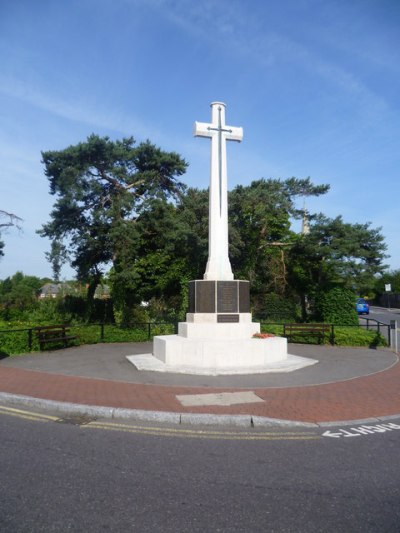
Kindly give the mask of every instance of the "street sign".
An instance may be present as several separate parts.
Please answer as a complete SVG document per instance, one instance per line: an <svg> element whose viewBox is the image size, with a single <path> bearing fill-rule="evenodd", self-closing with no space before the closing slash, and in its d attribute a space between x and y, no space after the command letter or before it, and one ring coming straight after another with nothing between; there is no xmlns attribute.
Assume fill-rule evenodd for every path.
<svg viewBox="0 0 400 533"><path fill-rule="evenodd" d="M390 284L385 284L385 290L386 292L390 292L391 290L391 284L389 283Z"/></svg>

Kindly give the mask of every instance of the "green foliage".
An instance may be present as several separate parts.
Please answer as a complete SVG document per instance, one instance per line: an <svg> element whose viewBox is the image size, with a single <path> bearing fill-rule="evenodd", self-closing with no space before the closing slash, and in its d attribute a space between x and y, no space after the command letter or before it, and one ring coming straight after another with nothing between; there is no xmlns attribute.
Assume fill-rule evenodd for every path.
<svg viewBox="0 0 400 533"><path fill-rule="evenodd" d="M387 347L387 342L383 335L376 331L353 327L335 327L335 344L342 346L367 346L372 348L375 347Z"/></svg>
<svg viewBox="0 0 400 533"><path fill-rule="evenodd" d="M391 287L391 292L396 293L400 293L400 269L394 270L386 272L376 279L374 288L377 296L380 296L385 293L385 285L390 283Z"/></svg>
<svg viewBox="0 0 400 533"><path fill-rule="evenodd" d="M315 298L314 311L316 320L327 323L331 323L341 325L358 325L358 316L355 308L356 296L352 290L341 287L335 287L325 291L319 291Z"/></svg>
<svg viewBox="0 0 400 533"><path fill-rule="evenodd" d="M261 328L260 328L262 333L271 333L277 336L283 336L284 330L284 326L280 324L272 324L263 322L262 324L261 322Z"/></svg>
<svg viewBox="0 0 400 533"><path fill-rule="evenodd" d="M302 179L292 178L284 180L274 179L253 181L249 186L237 186L229 195L229 212L231 244L230 249L233 269L238 278L247 279L251 282L252 292L255 295L259 293L272 292L283 295L287 288L285 251L292 243L294 235L290 228L290 218L299 218L301 213L295 206L297 196L316 196L326 193L329 185L316 186L311 183L310 178Z"/></svg>
<svg viewBox="0 0 400 533"><path fill-rule="evenodd" d="M380 228L374 229L370 227L370 223L360 224L353 224L345 223L340 216L334 219L327 218L321 214L311 217L310 231L308 235L298 236L290 250L289 257L289 282L300 296L313 298L318 290L324 290L338 284L347 286L360 294L368 293L368 288L373 287L376 274L383 271L385 267L384 263L386 246Z"/></svg>
<svg viewBox="0 0 400 533"><path fill-rule="evenodd" d="M208 256L208 240L209 194L208 190L201 190L190 188L180 198L176 212L179 222L178 230L176 233L176 245L174 242L174 250L179 250L180 257L184 258L186 262L185 268L187 269L185 273L188 280L199 279L203 276L205 269Z"/></svg>
<svg viewBox="0 0 400 533"><path fill-rule="evenodd" d="M89 282L87 319L96 315L91 308L95 289L105 269L111 265L110 282L116 319L122 323L130 323L143 301L148 302L151 318L169 320L177 316L184 317L187 298L186 280L202 278L206 265L208 241L208 191L184 188L175 178L185 171L186 163L175 154L167 154L147 142L136 147L132 138L114 142L92 135L86 142L59 152L44 152L43 157L52 193L58 196L50 221L40 233L51 238L53 244L50 256L56 271L68 255L80 278ZM291 220L302 217L304 211L295 207L298 197L324 195L330 186L313 184L310 179L256 180L248 186L238 186L229 193L230 255L235 278L249 279L255 311L263 316L298 318L292 301L301 302L303 320L308 318L308 303L318 292L339 284L360 290L370 284L376 273L382 270L385 246L379 230L370 229L369 224L347 224L339 217L330 220L322 215L309 215L311 232L300 237L291 230ZM270 302L272 292L280 298Z"/></svg>
<svg viewBox="0 0 400 533"><path fill-rule="evenodd" d="M70 323L78 317L74 317L72 313L66 312L63 308L63 300L60 298L47 298L37 302L35 309L24 311L26 312L20 314L20 320L24 320L35 325L51 325L67 323Z"/></svg>
<svg viewBox="0 0 400 533"><path fill-rule="evenodd" d="M0 317L6 320L18 319L21 313L35 309L38 303L37 298L38 292L44 281L34 276L27 276L20 272L17 273L0 282Z"/></svg>
<svg viewBox="0 0 400 533"><path fill-rule="evenodd" d="M104 338L101 340L101 330L100 325L87 325L71 324L70 329L71 335L76 335L77 339L69 342L69 346L75 346L87 344L95 344L101 342L109 343L118 342L144 342L149 340L149 331L150 333L150 340L153 336L160 335L168 335L174 333L174 324L144 323L140 324L136 323L128 327L120 327L113 325L104 325ZM0 357L3 355L15 355L27 353L29 350L29 340L27 328L33 328L39 324L31 323L19 323L17 328L12 324L4 322L0 322ZM33 330L32 339L32 352L39 351L40 347ZM62 343L48 344L47 349L55 349L64 347Z"/></svg>
<svg viewBox="0 0 400 533"><path fill-rule="evenodd" d="M104 340L101 339L101 329L99 325L71 325L70 333L76 335L77 339L71 342L69 346L76 345L93 344L101 342L144 342L149 340L149 326L150 328L150 338L156 335L169 335L174 333L174 324L142 323L144 324L133 324L129 327L120 327L113 325L104 325ZM0 322L0 355L12 355L28 353L28 333L27 328L39 325L31 322L15 324ZM385 338L377 332L359 327L335 327L335 346L355 346L378 347L387 346ZM278 336L283 336L283 325L262 323L261 328L262 333L272 333ZM39 344L33 331L32 340L32 352L39 351ZM303 335L300 342L316 343L316 338ZM49 345L48 349L62 348L62 344ZM324 339L325 344L329 344L329 334ZM8 333L3 330L14 330Z"/></svg>
<svg viewBox="0 0 400 533"><path fill-rule="evenodd" d="M58 152L43 152L45 172L50 182L50 191L57 197L50 220L39 233L51 239L53 248L48 256L58 276L62 262L69 260L77 272L78 278L89 284L85 320L113 319L109 309L97 310L93 297L106 269L111 268L109 275L115 320L122 325L136 320L137 313L142 311L142 302L148 302L148 317L155 320L171 320L184 317L187 306L187 280L202 278L206 266L208 247L208 190L187 189L176 179L185 172L187 164L178 154L164 152L147 141L136 146L132 138L116 142L92 134L85 142ZM315 185L308 179L291 179L262 179L254 181L248 186L237 186L229 194L230 256L235 278L250 280L252 301L256 314L271 319L298 320L298 303L304 321L310 318L310 304L318 295L334 286L343 286L363 294L384 267L385 245L380 230L371 228L369 224L347 224L339 217L330 219L322 215L309 214L310 233L300 236L291 230L291 221L304 215L304 210L296 207L299 197L318 196L328 191L329 185ZM68 309L66 315L74 319L74 310Z"/></svg>
<svg viewBox="0 0 400 533"><path fill-rule="evenodd" d="M87 298L82 296L66 295L64 298L48 299L40 302L40 313L39 318L40 322L52 320L53 324L55 319L57 323L77 323L86 321L91 322L99 322L110 323L114 322L112 301L109 298L104 300L95 298L89 306Z"/></svg>
<svg viewBox="0 0 400 533"><path fill-rule="evenodd" d="M67 248L63 245L62 241L60 241L55 238L51 243L51 251L45 253L47 259L52 266L54 281L58 282L60 277L62 266L66 261L68 256Z"/></svg>
<svg viewBox="0 0 400 533"><path fill-rule="evenodd" d="M133 324L128 327L120 327L112 325L108 325L104 326L104 339L102 340L100 336L100 328L98 325L86 326L75 326L71 328L71 332L79 338L75 341L75 345L93 344L101 342L109 343L124 342L145 342L149 340L149 323ZM174 333L174 326L167 324L150 324L150 340L153 336L170 334Z"/></svg>
<svg viewBox="0 0 400 533"><path fill-rule="evenodd" d="M188 189L187 194L182 194L178 202L173 204L164 199L158 198L148 202L146 211L137 219L135 227L137 232L136 251L136 261L126 261L127 267L121 269L119 265L112 269L110 276L116 316L123 322L131 322L135 319L130 314L143 302L149 302L148 312L153 320L171 321L179 317L183 319L187 311L188 289L187 284L190 279L198 279L204 272L207 256L208 220L208 191L199 192L195 189ZM129 305L127 299L127 290L129 294Z"/></svg>
<svg viewBox="0 0 400 533"><path fill-rule="evenodd" d="M278 295L279 294L270 293L258 299L254 299L254 308L253 312L255 317L260 320L295 322L299 319L299 312L296 303L292 298Z"/></svg>
<svg viewBox="0 0 400 533"><path fill-rule="evenodd" d="M182 277L180 285L180 307L178 311L177 317L178 321L184 321L186 318L186 314L189 307L189 279L186 277Z"/></svg>
<svg viewBox="0 0 400 533"><path fill-rule="evenodd" d="M95 299L90 306L90 313L87 299L79 294L79 287L74 287L74 282L68 282L65 286L76 294L61 294L55 298L47 298L39 299L39 289L51 280L46 278L42 279L32 276L27 276L20 272L11 276L0 282L0 319L10 322L16 323L20 321L33 323L37 325L46 324L55 324L85 321L87 319L94 321L113 322L112 303L108 300Z"/></svg>
<svg viewBox="0 0 400 533"><path fill-rule="evenodd" d="M387 345L386 339L382 335L376 331L370 330L360 327L345 327L335 326L334 331L334 344L337 346L350 346L368 347L372 348L377 347L386 347ZM272 333L278 336L283 336L283 325L271 324L263 323L260 330L264 333ZM303 335L301 341L303 343L315 344L318 340L314 337ZM325 335L324 344L330 344L329 335Z"/></svg>
<svg viewBox="0 0 400 533"><path fill-rule="evenodd" d="M183 192L185 186L176 179L186 171L187 163L176 153L163 151L147 141L136 146L133 137L114 142L107 137L102 138L92 134L85 142L62 150L42 153L45 173L50 183L50 192L57 197L49 222L43 226L40 235L52 239L52 248L50 257L56 275L63 261L68 260L77 271L78 279L88 282L88 314L92 313L90 306L96 289L106 268L113 264L113 293L117 309L130 309L139 301L136 293L137 277L133 266L138 256L138 250L143 234L136 228L138 220L144 215L154 199L166 200ZM129 310L125 318L129 318Z"/></svg>
<svg viewBox="0 0 400 533"><path fill-rule="evenodd" d="M29 352L29 346L28 331L24 330L20 331L16 330L11 332L3 332L3 327L0 327L0 357L4 355L23 354ZM39 345L36 338L32 337L33 344L32 349L34 351L39 351ZM8 326L6 329L10 329Z"/></svg>

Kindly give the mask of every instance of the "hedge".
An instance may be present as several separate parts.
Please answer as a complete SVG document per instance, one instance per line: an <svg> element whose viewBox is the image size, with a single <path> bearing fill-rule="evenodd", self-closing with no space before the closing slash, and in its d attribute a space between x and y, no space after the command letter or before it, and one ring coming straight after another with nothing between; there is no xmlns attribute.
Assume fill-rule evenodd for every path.
<svg viewBox="0 0 400 533"><path fill-rule="evenodd" d="M360 327L338 326L334 326L334 344L337 346L348 346L383 347L387 346L387 341L383 335L374 330L368 330ZM264 333L271 333L282 336L284 328L283 325L265 323L261 325L261 331ZM305 333L303 334L298 334L299 342L309 344L315 344L319 341L315 337L309 336ZM326 335L324 342L326 344L330 344L329 335Z"/></svg>
<svg viewBox="0 0 400 533"><path fill-rule="evenodd" d="M315 298L314 308L316 320L321 322L345 325L351 326L354 325L358 325L358 315L356 309L356 296L351 290L341 287L334 287L329 290L318 293Z"/></svg>
<svg viewBox="0 0 400 533"><path fill-rule="evenodd" d="M112 325L104 325L104 336L102 340L100 325L78 326L71 326L70 333L76 335L77 339L71 342L70 346L76 345L95 344L101 342L109 343L124 342L144 342L149 340L149 334L148 323L143 325L130 328L122 328ZM379 333L373 330L367 330L359 327L335 326L335 346L366 346L370 347L387 346L386 339ZM16 330L11 332L0 331L0 355L10 355L23 354L29 352L28 343L28 330ZM174 333L174 324L150 324L150 338L156 335L168 335ZM260 330L264 333L272 333L276 335L283 335L283 325L263 323ZM316 343L317 339L306 334L298 335L299 342ZM39 346L33 331L32 340L32 352L39 351ZM327 334L324 343L329 344L330 340ZM59 347L55 344L49 345L50 349Z"/></svg>
<svg viewBox="0 0 400 533"><path fill-rule="evenodd" d="M70 326L70 331L71 335L76 335L77 339L69 342L69 346L75 346L89 344L95 344L101 342L107 343L126 342L144 342L149 340L149 324L142 324L135 327L127 328L123 328L112 325L104 325L104 338L101 338L101 329L100 325L84 325ZM12 355L23 354L29 352L28 337L29 334L28 329L21 330L9 331L5 332L0 330L0 355ZM154 324L150 323L150 338L156 335L174 334L174 324ZM40 351L39 344L33 330L32 335L32 352ZM49 349L55 349L59 347L64 347L62 343L48 344Z"/></svg>

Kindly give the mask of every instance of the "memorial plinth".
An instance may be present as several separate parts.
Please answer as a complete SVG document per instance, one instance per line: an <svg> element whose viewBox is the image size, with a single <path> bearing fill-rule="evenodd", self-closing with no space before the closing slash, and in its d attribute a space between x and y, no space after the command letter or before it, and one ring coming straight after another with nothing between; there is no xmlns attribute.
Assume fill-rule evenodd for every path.
<svg viewBox="0 0 400 533"><path fill-rule="evenodd" d="M260 324L252 322L250 310L249 285L248 281L228 281L218 280L212 281L196 280L189 283L189 311L186 316L186 322L178 323L178 335L156 336L153 342L153 355L173 371L180 372L190 368L192 373L205 373L206 368L210 373L235 373L257 371L275 362L281 361L287 357L287 342L285 338L256 339L253 335L260 332Z"/></svg>

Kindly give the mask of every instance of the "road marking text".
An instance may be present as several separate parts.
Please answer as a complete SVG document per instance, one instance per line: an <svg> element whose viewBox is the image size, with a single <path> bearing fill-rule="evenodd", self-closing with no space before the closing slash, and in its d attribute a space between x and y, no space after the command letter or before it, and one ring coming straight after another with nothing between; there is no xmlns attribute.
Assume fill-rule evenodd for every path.
<svg viewBox="0 0 400 533"><path fill-rule="evenodd" d="M348 437L355 437L379 433L384 433L390 431L396 430L400 430L400 425L393 423L382 423L384 424L372 425L364 425L357 427L352 427L348 429L340 429L333 431L328 430L323 433L322 436L327 437L337 438Z"/></svg>

